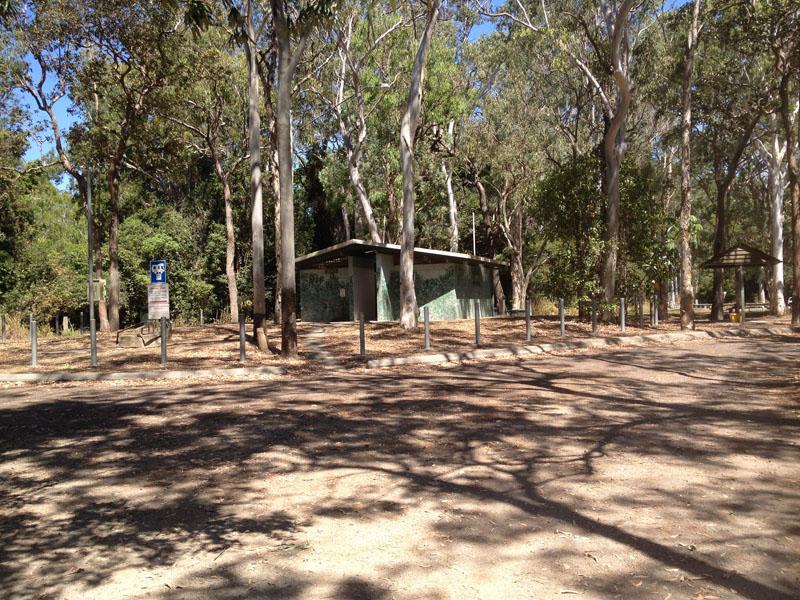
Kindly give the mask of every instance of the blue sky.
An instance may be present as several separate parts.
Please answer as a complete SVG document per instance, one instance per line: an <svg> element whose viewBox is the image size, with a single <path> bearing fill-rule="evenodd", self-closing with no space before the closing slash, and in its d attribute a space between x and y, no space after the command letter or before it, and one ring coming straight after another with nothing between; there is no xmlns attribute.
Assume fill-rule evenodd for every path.
<svg viewBox="0 0 800 600"><path fill-rule="evenodd" d="M51 151L53 147L50 123L46 115L39 111L30 95L26 92L19 92L19 97L23 103L30 111L34 123L42 125L46 128L37 136L29 136L29 147L23 158L27 161L34 160ZM72 104L71 100L67 97L63 97L54 105L54 112L59 123L60 131L66 132L76 119L68 111ZM33 80L37 81L40 74L39 65L29 56L25 59L31 69ZM50 92L53 88L54 82L53 78L49 77L45 85L45 91Z"/></svg>

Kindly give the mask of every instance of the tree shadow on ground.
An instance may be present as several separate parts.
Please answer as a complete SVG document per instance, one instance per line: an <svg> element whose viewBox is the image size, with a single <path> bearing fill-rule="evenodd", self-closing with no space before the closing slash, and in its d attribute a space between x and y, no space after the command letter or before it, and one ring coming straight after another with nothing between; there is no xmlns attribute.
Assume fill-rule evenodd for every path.
<svg viewBox="0 0 800 600"><path fill-rule="evenodd" d="M764 525L787 536L796 534L800 495L784 481L765 477L757 491L742 487L725 497L713 494L714 482L684 490L658 484L657 477L631 495L616 497L612 506L590 513L576 501L552 493L571 482L595 483L598 462L615 455L645 457L698 469L711 476L736 473L731 461L737 457L797 464L797 381L790 389L786 374L798 368L796 337L784 336L737 345L734 363L745 379L725 368L730 356L715 354L708 345L661 350L630 350L536 362L479 363L438 370L341 373L256 384L171 386L13 388L0 391L0 518L0 588L15 598L48 596L108 584L121 569L167 568L197 548L214 553L246 545L250 535L296 549L299 532L323 518L377 519L404 514L425 499L448 498L512 510L519 520L494 526L488 509L473 510L470 529L443 521L428 532L497 551L540 528L561 524L625 547L657 563L748 598L789 599L797 582L789 573L776 578L761 569L746 574L727 567L719 556L694 552L621 526L614 512L645 506L675 506L688 493L707 499L682 510L693 519L731 526L731 513L757 513ZM333 497L320 491L306 505L275 511L263 497L253 502L253 481L341 472L375 473L392 481L398 497L367 496ZM233 567L220 567L215 579L183 590L220 598L249 597L301 598L318 583L305 574L287 573L267 584L245 582ZM389 598L387 585L369 580L343 573L332 585L338 598ZM618 573L593 576L589 582L597 595L620 593ZM772 564L793 565L791 550L774 546L768 556ZM655 593L663 578L653 577L639 592ZM257 493L278 498L283 491L266 486ZM736 541L726 533L717 543Z"/></svg>

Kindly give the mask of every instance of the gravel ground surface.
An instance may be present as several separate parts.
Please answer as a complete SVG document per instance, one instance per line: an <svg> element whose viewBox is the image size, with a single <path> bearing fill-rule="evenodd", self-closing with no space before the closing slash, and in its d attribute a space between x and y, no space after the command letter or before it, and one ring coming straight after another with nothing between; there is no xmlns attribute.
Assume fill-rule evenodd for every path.
<svg viewBox="0 0 800 600"><path fill-rule="evenodd" d="M422 325L417 332L404 332L395 324L367 324L366 329L366 349L368 358L378 358L411 355L425 351ZM467 351L476 348L474 320L431 322L431 352ZM524 318L483 318L481 322L481 347L497 347L518 346L527 344ZM326 327L324 347L333 354L345 358L353 357L359 353L358 324L333 324ZM673 316L667 321L662 321L657 328L648 326L639 328L639 320L630 316L624 334L618 324L598 324L597 337L631 336L680 330L679 317ZM560 341L560 325L556 317L532 319L532 344ZM593 337L591 323L581 322L572 317L565 326L565 340ZM790 318L786 316L779 318L762 315L747 321L746 326L790 325ZM712 323L706 319L697 322L696 330L713 330L737 328L739 324L727 322Z"/></svg>
<svg viewBox="0 0 800 600"><path fill-rule="evenodd" d="M176 327L168 343L168 369L181 369L239 367L239 328L232 325L208 325L202 328L195 326ZM74 334L67 336L51 335L39 338L38 351L38 371L77 371L90 369L90 336ZM116 334L98 334L98 371L132 371L161 369L159 338L144 348L117 348ZM249 336L246 351L246 366L300 366L307 361L304 352L296 359L284 359L278 353L280 345L280 329L270 323L267 330L268 338L272 353L259 352ZM11 340L0 345L0 373L32 372L30 343L27 338ZM311 324L304 324L299 327L300 346L306 349L305 338L317 327ZM248 336L252 331L252 324L248 324Z"/></svg>
<svg viewBox="0 0 800 600"><path fill-rule="evenodd" d="M253 383L19 385L0 388L0 597L5 598L397 599L738 598L781 600L798 597L800 553L800 335L542 357L534 361L498 361L434 368L331 372Z"/></svg>
<svg viewBox="0 0 800 600"><path fill-rule="evenodd" d="M329 363L356 368L363 364L356 359L359 352L358 325L353 323L325 325L301 322L298 326L300 354L297 359L285 359L279 355L280 331L275 325L269 324L267 333L272 352L260 353L252 343L248 343L245 366L282 366L301 372L317 369L312 358L319 360L326 356ZM238 327L209 325L203 328L189 326L175 328L168 347L168 369L186 369L240 367ZM50 335L39 339L37 372L90 370L89 335L56 336ZM144 348L117 348L115 334L100 334L98 338L98 372L153 370L162 369L160 362L160 344L158 340ZM424 352L422 328L415 332L404 332L394 323L368 323L366 327L367 358L397 357ZM431 327L431 352L468 351L475 348L474 320L432 322ZM481 347L500 347L524 345L526 341L524 318L484 318L481 323ZM32 372L30 343L26 338L13 340L0 344L0 373ZM680 330L679 321L673 316L668 322L662 322L657 329L649 327L639 328L637 323L629 322L626 332L622 334L618 325L598 325L598 336L638 335ZM554 318L537 318L532 321L532 344L561 340L558 321ZM592 336L591 324L571 319L566 326L566 339L581 339ZM761 316L748 322L747 326L789 325L789 317L778 318ZM697 329L737 328L738 324L699 321Z"/></svg>

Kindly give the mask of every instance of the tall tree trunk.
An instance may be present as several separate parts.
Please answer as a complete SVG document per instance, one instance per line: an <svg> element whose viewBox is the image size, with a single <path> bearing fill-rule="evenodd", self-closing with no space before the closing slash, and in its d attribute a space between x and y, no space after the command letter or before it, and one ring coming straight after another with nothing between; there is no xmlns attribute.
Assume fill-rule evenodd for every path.
<svg viewBox="0 0 800 600"><path fill-rule="evenodd" d="M793 283L792 318L792 325L800 327L800 173L798 169L797 148L798 139L793 123L789 92L790 76L791 71L787 70L782 76L779 87L781 102L780 112L786 140L786 148L787 170L792 216ZM800 115L797 119L800 126ZM800 85L797 90L800 92Z"/></svg>
<svg viewBox="0 0 800 600"><path fill-rule="evenodd" d="M452 169L447 166L443 159L441 166L445 181L448 199L449 211L450 233L450 252L458 252L459 236L457 218L457 206L453 190L452 181Z"/></svg>
<svg viewBox="0 0 800 600"><path fill-rule="evenodd" d="M439 11L440 0L429 0L425 28L421 36L412 72L410 89L406 109L401 120L400 141L400 152L403 181L403 225L400 264L400 326L408 331L418 327L418 306L416 298L414 280L414 247L415 243L414 214L414 146L417 123L422 102L423 87L425 68L436 19Z"/></svg>
<svg viewBox="0 0 800 600"><path fill-rule="evenodd" d="M226 239L226 261L225 265L231 319L233 323L237 323L239 318L238 305L238 297L237 280L235 268L235 236L230 184L228 178L224 177L222 181L223 185L223 193L225 213Z"/></svg>
<svg viewBox="0 0 800 600"><path fill-rule="evenodd" d="M282 305L281 283L282 279L281 250L282 246L281 241L280 185L280 172L276 133L276 123L274 115L270 115L270 142L271 150L270 154L271 162L271 183L273 198L274 220L274 248L276 269L274 307L274 322L277 324L281 323Z"/></svg>
<svg viewBox="0 0 800 600"><path fill-rule="evenodd" d="M489 250L490 258L495 259L495 238L490 218L487 193L485 187L476 173L474 180L475 186L478 191L482 220L483 225L489 246ZM494 293L497 314L502 315L506 315L506 299L500 275L499 269L492 269L492 282Z"/></svg>
<svg viewBox="0 0 800 600"><path fill-rule="evenodd" d="M119 305L119 285L120 281L119 270L118 238L119 228L119 169L116 164L112 164L107 174L109 193L109 209L110 217L109 240L109 280L108 325L110 331L116 331L120 328Z"/></svg>
<svg viewBox="0 0 800 600"><path fill-rule="evenodd" d="M341 212L345 234L345 241L352 239L351 234L350 228L349 215L346 206L343 204L341 207Z"/></svg>
<svg viewBox="0 0 800 600"><path fill-rule="evenodd" d="M361 209L361 215L366 223L368 231L371 241L378 243L383 241L377 226L366 188L362 181L359 168L360 156L360 152L348 150L348 168L349 176Z"/></svg>
<svg viewBox="0 0 800 600"><path fill-rule="evenodd" d="M510 267L511 275L512 299L511 297L512 310L520 310L524 308L526 292L525 285L525 274L521 255L512 249L512 255Z"/></svg>
<svg viewBox="0 0 800 600"><path fill-rule="evenodd" d="M688 33L682 81L681 164L681 202L679 222L680 230L680 286L681 330L694 329L694 292L692 284L692 264L691 233L690 229L692 209L691 186L691 131L692 127L691 110L691 87L694 55L697 38L700 0L694 0L691 25Z"/></svg>
<svg viewBox="0 0 800 600"><path fill-rule="evenodd" d="M94 265L94 280L102 281L103 277L102 252L100 240L102 239L100 235L99 229L95 224ZM95 297L98 307L99 330L103 332L111 331L108 319L107 303L106 300L100 297Z"/></svg>
<svg viewBox="0 0 800 600"><path fill-rule="evenodd" d="M251 223L252 249L253 320L253 335L260 350L267 351L268 347L265 326L266 309L265 292L264 254L263 201L260 144L259 81L258 73L257 56L254 39L253 14L253 1L247 0L247 29L248 39L246 44L248 64L248 148L250 159Z"/></svg>
<svg viewBox="0 0 800 600"><path fill-rule="evenodd" d="M761 116L758 112L746 125L729 162L725 165L723 159L719 156L715 158L715 182L717 190L716 209L716 225L713 251L715 255L724 251L727 245L727 200L730 189L735 177L742 155L750 140L754 129ZM724 274L722 269L714 269L711 321L724 321L724 288Z"/></svg>
<svg viewBox="0 0 800 600"><path fill-rule="evenodd" d="M291 107L292 81L300 58L309 39L309 31L302 35L297 47L292 52L289 22L282 0L270 0L278 57L278 76L276 118L276 135L278 155L280 186L281 284L281 351L284 356L296 356L297 350L296 292L293 184L291 122Z"/></svg>
<svg viewBox="0 0 800 600"><path fill-rule="evenodd" d="M447 161L443 158L441 166L445 182L448 200L450 229L450 252L458 252L459 241L457 203L456 202L452 184L453 168L447 164ZM448 124L447 139L451 156L455 154L454 120L450 119Z"/></svg>
<svg viewBox="0 0 800 600"><path fill-rule="evenodd" d="M384 241L388 243L397 243L400 228L398 220L398 212L397 199L395 187L396 176L396 172L392 172L391 168L387 164L384 167L384 181L387 192L388 218L387 230L384 237Z"/></svg>
<svg viewBox="0 0 800 600"><path fill-rule="evenodd" d="M619 181L621 165L626 150L625 131L625 122L631 101L632 87L626 62L627 58L627 44L623 44L628 34L629 15L633 5L632 0L624 0L617 13L614 24L610 56L613 81L617 89L615 105L613 109L609 104L606 108L608 127L604 137L603 144L606 174L605 187L607 202L605 220L605 247L600 281L606 303L612 303L616 292L616 272L619 243Z"/></svg>
<svg viewBox="0 0 800 600"><path fill-rule="evenodd" d="M767 153L768 181L768 190L770 201L770 217L771 249L772 255L780 261L772 267L769 280L770 312L777 316L784 316L786 309L784 283L784 267L783 263L784 253L783 247L784 243L783 229L784 223L784 197L785 177L783 162L786 146L781 144L780 137L776 131L773 137L772 149Z"/></svg>
<svg viewBox="0 0 800 600"><path fill-rule="evenodd" d="M713 245L713 254L716 255L724 251L727 246L727 213L726 208L728 187L718 185L717 189L716 208L716 224L715 235ZM716 268L713 273L713 288L712 297L711 320L717 322L724 320L724 269Z"/></svg>

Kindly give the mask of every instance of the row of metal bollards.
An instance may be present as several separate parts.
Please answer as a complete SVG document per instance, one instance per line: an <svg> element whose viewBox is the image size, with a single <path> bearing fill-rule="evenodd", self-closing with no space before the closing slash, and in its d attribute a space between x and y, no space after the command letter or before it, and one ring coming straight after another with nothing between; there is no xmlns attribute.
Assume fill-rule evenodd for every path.
<svg viewBox="0 0 800 600"><path fill-rule="evenodd" d="M481 310L479 300L474 300L474 325L475 345L481 346ZM423 310L423 330L424 350L430 350L431 345L430 336L430 318L429 307L425 306ZM532 341L532 299L526 299L525 308L525 337L527 342ZM359 316L359 357L363 359L366 355L365 318L363 312ZM559 337L565 337L566 330L564 298L558 300ZM592 334L597 335L599 323L597 298L592 296L591 305L591 316ZM626 333L626 299L621 297L619 323L621 332ZM640 299L638 303L638 311L640 319L640 327L644 328L644 300ZM658 311L651 308L650 315L650 322L652 326L658 327ZM655 306L655 297L651 301L651 306Z"/></svg>

